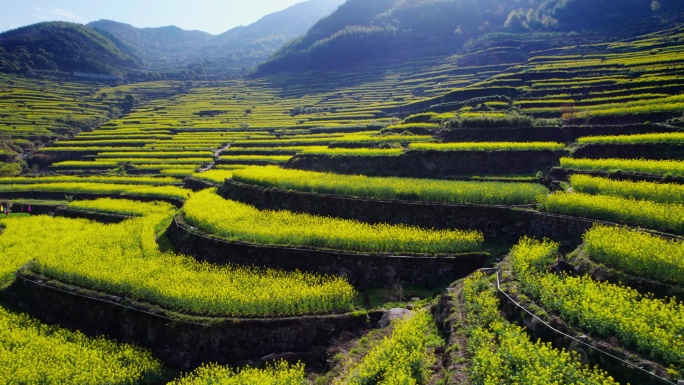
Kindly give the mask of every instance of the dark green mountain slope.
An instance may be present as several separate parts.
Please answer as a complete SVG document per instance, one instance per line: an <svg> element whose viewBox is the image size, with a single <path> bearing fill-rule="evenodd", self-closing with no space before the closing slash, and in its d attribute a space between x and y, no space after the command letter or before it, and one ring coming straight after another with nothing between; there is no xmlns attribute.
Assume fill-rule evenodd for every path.
<svg viewBox="0 0 684 385"><path fill-rule="evenodd" d="M572 31L600 32L604 38L627 36L649 32L662 28L666 22L681 16L676 12L684 12L684 2L677 0L545 0L541 1L501 0L349 0L335 12L314 25L306 35L288 44L273 55L270 60L259 67L259 73L318 68L340 67L366 60L384 57L389 55L408 58L426 55L451 53L461 49L466 42L493 33L509 33L530 35L543 32L565 33Z"/></svg>
<svg viewBox="0 0 684 385"><path fill-rule="evenodd" d="M253 66L263 61L288 41L304 34L316 22L336 9L344 0L310 0L295 5L284 10L266 16L251 25L237 27L217 36L198 31L188 31L175 27L147 28L137 28L130 25L102 19L88 24L92 27L125 43L131 50L144 59L146 68L156 70L178 69L197 62L204 61L207 67L239 68Z"/></svg>
<svg viewBox="0 0 684 385"><path fill-rule="evenodd" d="M112 41L91 27L73 23L59 22L46 22L19 28L0 34L0 71L7 72L28 72L32 70L46 70L77 71L94 73L123 74L130 70L140 68L142 64L140 60L130 53L125 52Z"/></svg>
<svg viewBox="0 0 684 385"><path fill-rule="evenodd" d="M187 31L174 26L170 26L155 28L137 28L131 25L109 20L100 20L87 24L107 36L114 37L123 43L144 60L146 67L158 67L169 60L178 61L194 56L198 49L210 43L216 37L208 33L199 31Z"/></svg>

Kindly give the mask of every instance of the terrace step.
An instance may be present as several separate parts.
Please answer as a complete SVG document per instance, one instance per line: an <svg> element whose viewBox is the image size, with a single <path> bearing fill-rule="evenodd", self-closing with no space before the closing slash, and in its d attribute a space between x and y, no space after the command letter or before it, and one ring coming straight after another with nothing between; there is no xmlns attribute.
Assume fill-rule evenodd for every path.
<svg viewBox="0 0 684 385"><path fill-rule="evenodd" d="M0 300L46 323L55 324L93 336L106 335L121 342L133 343L147 348L168 365L184 371L191 370L204 363L215 362L221 364L242 365L273 353L300 352L305 353L329 345L330 341L346 331L355 331L373 328L382 315L382 311L280 318L236 318L206 317L182 314L130 299L63 283L32 272L28 266L16 273L16 278L12 284L0 291Z"/></svg>
<svg viewBox="0 0 684 385"><path fill-rule="evenodd" d="M347 252L340 250L335 250L279 245L266 245L226 240L203 232L187 224L182 216L176 216L166 233L179 253L191 256L199 260L220 265L256 266L291 271L307 271L346 277L351 284L358 288L377 288L388 287L397 282L434 288L445 282L449 282L464 277L483 266L489 254L485 252L478 252L450 255L431 256L415 255L397 255Z"/></svg>

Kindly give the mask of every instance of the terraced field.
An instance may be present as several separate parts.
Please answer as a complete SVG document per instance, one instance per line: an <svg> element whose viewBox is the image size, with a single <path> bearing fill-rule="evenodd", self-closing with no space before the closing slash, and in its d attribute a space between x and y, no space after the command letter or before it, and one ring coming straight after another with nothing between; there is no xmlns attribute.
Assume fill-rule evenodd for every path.
<svg viewBox="0 0 684 385"><path fill-rule="evenodd" d="M508 64L469 66L490 51L404 62L370 63L347 72L313 72L219 81L160 81L116 86L3 75L0 111L13 154L2 159L8 164L25 162L22 176L0 176L0 228L0 379L8 383L125 383L422 384L675 383L684 380L684 286L681 278L684 265L684 157L682 151L684 28L609 43L549 47L526 58L512 55Z"/></svg>

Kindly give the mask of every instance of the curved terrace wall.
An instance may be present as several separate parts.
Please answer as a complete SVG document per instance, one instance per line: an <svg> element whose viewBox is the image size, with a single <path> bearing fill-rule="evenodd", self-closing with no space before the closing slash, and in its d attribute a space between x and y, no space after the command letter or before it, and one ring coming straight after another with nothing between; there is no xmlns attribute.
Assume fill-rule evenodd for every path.
<svg viewBox="0 0 684 385"><path fill-rule="evenodd" d="M225 198L252 205L260 209L283 210L326 216L338 217L374 223L407 224L430 228L445 229L480 230L488 241L502 240L516 243L522 236L551 239L561 243L565 250L572 250L582 243L582 235L596 223L615 224L598 220L541 212L528 207L469 205L391 200L381 200L344 196L288 191L272 188L264 188L227 180L218 192ZM657 233L666 236L672 235Z"/></svg>
<svg viewBox="0 0 684 385"><path fill-rule="evenodd" d="M106 213L83 210L78 210L67 207L58 207L54 212L54 216L58 217L87 219L107 224L124 222L124 220L132 218L133 216L122 215L118 214Z"/></svg>
<svg viewBox="0 0 684 385"><path fill-rule="evenodd" d="M331 172L347 174L362 174L372 176L438 177L469 175L478 175L529 174L548 169L560 165L560 158L569 154L565 151L535 150L522 150L508 151L410 151L402 155L370 157L354 156L298 155L286 163L285 168Z"/></svg>
<svg viewBox="0 0 684 385"><path fill-rule="evenodd" d="M682 177L662 176L656 175L617 171L612 172L602 171L593 171L581 170L567 169L560 167L553 167L549 173L554 179L568 181L571 175L576 174L608 178L609 179L631 181L635 182L644 181L660 183L673 183L684 184L684 178Z"/></svg>
<svg viewBox="0 0 684 385"><path fill-rule="evenodd" d="M488 255L487 253L470 253L451 256L402 256L375 254L347 253L340 251L311 248L267 245L228 241L202 232L186 223L181 216L176 216L166 234L176 248L177 252L215 264L232 264L246 266L257 266L292 271L299 270L346 277L357 288L381 287L388 286L398 282L411 283L433 288L442 283L459 279L482 267Z"/></svg>
<svg viewBox="0 0 684 385"><path fill-rule="evenodd" d="M183 187L190 190L195 191L200 191L209 188L213 187L217 187L219 185L207 181L191 177L186 177L183 181Z"/></svg>
<svg viewBox="0 0 684 385"><path fill-rule="evenodd" d="M65 196L69 195L73 197L73 200L93 200L101 198L107 198L130 199L144 202L163 201L171 204L178 208L182 207L184 203L182 200L170 197L152 196L127 195L119 194L97 194L73 193L37 191L31 191L27 192L0 192L0 199L26 199L49 200L65 200Z"/></svg>
<svg viewBox="0 0 684 385"><path fill-rule="evenodd" d="M606 158L637 159L664 160L684 160L684 145L672 143L653 143L651 144L585 144L580 146L573 150L572 155L575 158L591 158L595 159Z"/></svg>
<svg viewBox="0 0 684 385"><path fill-rule="evenodd" d="M0 298L6 303L37 318L46 323L55 324L93 336L106 335L123 342L132 343L148 348L165 363L182 370L191 370L203 363L214 362L221 364L241 365L249 360L254 361L272 353L307 352L317 347L327 346L330 341L346 331L353 331L372 327L381 314L362 312L333 315L308 316L288 318L256 319L204 317L188 316L124 298L61 283L36 274L25 268L17 272L17 279L0 293Z"/></svg>
<svg viewBox="0 0 684 385"><path fill-rule="evenodd" d="M579 126L547 127L530 127L486 129L454 129L440 132L436 135L445 142L501 142L505 141L516 142L530 142L539 141L560 142L568 144L574 142L580 137L589 136L622 135L677 131L677 127L653 124L635 124L633 125Z"/></svg>

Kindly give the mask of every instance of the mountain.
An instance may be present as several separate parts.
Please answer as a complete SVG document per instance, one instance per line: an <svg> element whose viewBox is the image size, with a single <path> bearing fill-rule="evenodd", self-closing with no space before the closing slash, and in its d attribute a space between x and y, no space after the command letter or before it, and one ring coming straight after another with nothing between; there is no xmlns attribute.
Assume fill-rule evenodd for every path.
<svg viewBox="0 0 684 385"><path fill-rule="evenodd" d="M32 70L46 70L75 71L121 75L131 70L141 68L142 62L132 53L120 47L114 42L91 27L73 23L61 22L45 22L19 28L0 34L0 71L7 72L28 72Z"/></svg>
<svg viewBox="0 0 684 385"><path fill-rule="evenodd" d="M155 70L178 69L200 61L208 63L214 67L239 68L253 66L263 61L288 41L302 35L316 22L336 9L344 0L309 0L295 5L279 12L268 15L249 25L237 27L219 35L213 35L199 31L186 31L174 26L157 28L139 28L126 24L108 20L100 20L87 24L102 33L123 42L129 49L143 59L147 68Z"/></svg>
<svg viewBox="0 0 684 385"><path fill-rule="evenodd" d="M262 74L273 72L348 66L361 61L382 58L390 56L407 58L458 52L468 41L493 33L524 34L529 35L548 32L565 33L578 30L599 32L610 37L626 36L655 30L662 27L666 21L676 19L684 9L684 2L680 0L547 0L541 1L501 0L349 0L330 15L316 23L305 35L281 48L266 62L259 66L257 73Z"/></svg>
<svg viewBox="0 0 684 385"><path fill-rule="evenodd" d="M117 40L121 42L144 61L146 67L151 68L163 67L165 63L195 59L197 51L211 42L216 37L206 32L196 31L189 31L173 26L168 26L156 28L137 28L131 25L109 20L100 20L87 24L104 35Z"/></svg>

